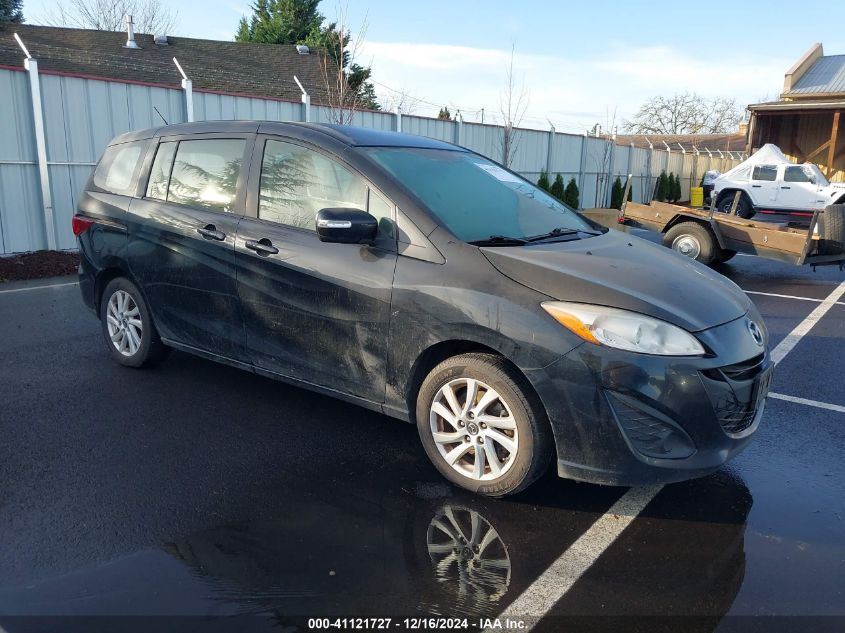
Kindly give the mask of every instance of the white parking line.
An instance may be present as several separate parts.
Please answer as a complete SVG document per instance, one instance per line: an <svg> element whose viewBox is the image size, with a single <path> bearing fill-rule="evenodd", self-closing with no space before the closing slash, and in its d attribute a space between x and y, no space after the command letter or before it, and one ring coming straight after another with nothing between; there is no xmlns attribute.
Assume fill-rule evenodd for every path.
<svg viewBox="0 0 845 633"><path fill-rule="evenodd" d="M662 490L662 486L630 488L604 515L589 528L503 611L501 618L542 617L570 590L575 583L594 563L656 496ZM845 293L845 281L838 286L771 352L774 362L781 362L792 350L800 340ZM523 631L529 631L540 619L524 622ZM807 404L814 401L803 401Z"/></svg>
<svg viewBox="0 0 845 633"><path fill-rule="evenodd" d="M662 488L661 486L631 488L557 559L501 614L500 618L540 617L550 610L624 530L643 510ZM536 622L526 622L524 631L530 629Z"/></svg>
<svg viewBox="0 0 845 633"><path fill-rule="evenodd" d="M766 296L770 297L790 299L813 302L820 303L824 301L824 299L820 299L808 297L781 294L756 291L744 290L745 294ZM835 305L845 305L845 302L838 301Z"/></svg>
<svg viewBox="0 0 845 633"><path fill-rule="evenodd" d="M0 294L11 293L23 292L51 288L55 288L67 286L71 286L78 285L79 282L67 282L69 283L54 284L17 288L6 290L0 290Z"/></svg>
<svg viewBox="0 0 845 633"><path fill-rule="evenodd" d="M825 299L778 344L772 351L771 355L773 363L780 363L801 339L842 297L845 292L845 282L841 282L833 291L829 296Z"/></svg>
<svg viewBox="0 0 845 633"><path fill-rule="evenodd" d="M822 402L773 392L769 392L768 397L799 404L845 413L845 406Z"/></svg>

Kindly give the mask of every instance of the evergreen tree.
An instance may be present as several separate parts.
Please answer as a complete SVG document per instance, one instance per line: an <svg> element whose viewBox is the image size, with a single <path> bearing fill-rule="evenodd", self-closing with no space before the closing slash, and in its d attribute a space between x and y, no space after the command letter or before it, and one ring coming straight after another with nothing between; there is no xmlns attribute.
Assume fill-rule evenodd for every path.
<svg viewBox="0 0 845 633"><path fill-rule="evenodd" d="M239 42L253 42L283 44L296 44L304 42L315 30L319 31L324 18L318 11L319 0L257 0L252 6L253 13L249 20L245 17L241 18L235 38Z"/></svg>
<svg viewBox="0 0 845 633"><path fill-rule="evenodd" d="M614 180L611 191L611 195L610 208L617 209L621 209L622 204L623 190L621 180L618 176Z"/></svg>
<svg viewBox="0 0 845 633"><path fill-rule="evenodd" d="M564 202L565 194L565 189L562 176L559 172L555 178L550 188L550 193L558 199Z"/></svg>
<svg viewBox="0 0 845 633"><path fill-rule="evenodd" d="M580 209L579 191L576 179L572 177L566 187L563 200L566 205L574 209Z"/></svg>
<svg viewBox="0 0 845 633"><path fill-rule="evenodd" d="M676 202L681 200L683 194L681 184L681 178L679 174L674 180L674 190L673 195Z"/></svg>
<svg viewBox="0 0 845 633"><path fill-rule="evenodd" d="M373 84L369 80L371 76L371 67L363 67L358 64L354 63L350 65L347 75L347 82L349 87L357 92L358 96L358 105L364 108L372 110L380 110L381 107L377 100Z"/></svg>
<svg viewBox="0 0 845 633"><path fill-rule="evenodd" d="M670 172L668 177L667 186L665 192L666 200L669 202L674 202L675 200L674 196L675 192L675 177L673 172Z"/></svg>
<svg viewBox="0 0 845 633"><path fill-rule="evenodd" d="M447 106L443 106L440 110L437 118L443 120L451 120L452 118L451 114Z"/></svg>
<svg viewBox="0 0 845 633"><path fill-rule="evenodd" d="M628 189L627 201L632 201L633 199L633 182L631 182L631 186Z"/></svg>
<svg viewBox="0 0 845 633"><path fill-rule="evenodd" d="M6 22L17 23L22 23L24 20L22 8L23 4L22 0L0 0L0 23Z"/></svg>
<svg viewBox="0 0 845 633"><path fill-rule="evenodd" d="M667 197L668 181L668 177L664 169L661 173L657 180L656 185L654 196L655 199L661 202L665 201Z"/></svg>
<svg viewBox="0 0 845 633"><path fill-rule="evenodd" d="M541 170L540 175L537 182L537 186L541 189L545 191L549 191L550 187L548 176L545 170Z"/></svg>

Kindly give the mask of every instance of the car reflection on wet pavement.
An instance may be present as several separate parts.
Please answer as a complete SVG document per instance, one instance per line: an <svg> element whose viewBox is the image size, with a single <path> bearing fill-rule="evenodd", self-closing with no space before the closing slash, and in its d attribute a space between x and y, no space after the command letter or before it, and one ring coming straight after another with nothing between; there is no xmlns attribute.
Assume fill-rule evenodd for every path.
<svg viewBox="0 0 845 633"><path fill-rule="evenodd" d="M18 613L81 615L261 615L274 624L302 625L308 617L391 616L495 617L598 517L579 508L611 503L620 490L563 482L548 477L518 500L497 501L477 497L438 482L421 482L409 488L398 485L410 472L395 477L366 477L366 473L354 473L343 483L314 485L312 491L283 494L284 513L271 517L204 530L152 549L30 586L0 591L0 611L15 605ZM746 518L752 501L742 480L722 472L702 480L676 485L663 494L675 498L654 508L643 520L651 522L637 552L624 551L626 572L616 582L586 583L583 596L560 612L567 615L602 613L601 605L614 604L612 615L624 615L628 610L639 615L697 615L717 619L728 611L742 582L745 565L743 545ZM683 498L708 498L710 515L702 520Z"/></svg>

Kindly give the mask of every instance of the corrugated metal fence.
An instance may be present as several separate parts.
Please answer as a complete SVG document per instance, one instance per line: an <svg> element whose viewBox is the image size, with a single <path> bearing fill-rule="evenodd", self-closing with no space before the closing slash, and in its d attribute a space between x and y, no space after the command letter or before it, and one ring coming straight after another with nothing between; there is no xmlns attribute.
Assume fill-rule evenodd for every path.
<svg viewBox="0 0 845 633"><path fill-rule="evenodd" d="M54 218L56 246L62 250L76 247L70 224L78 195L109 139L123 132L162 124L156 108L169 123L186 121L185 99L182 90L41 73L40 77L48 170ZM649 202L656 177L664 170L682 175L683 199L708 168L727 170L738 162L706 156L620 146L604 139L534 130L518 130L511 168L535 182L544 168L552 177L559 172L566 182L576 177L582 207L606 206L613 178L633 173L633 200ZM47 243L28 73L0 68L0 166L0 254L44 249ZM353 124L378 129L403 131L457 143L501 162L503 127L369 111L355 113ZM194 120L256 120L303 121L303 104L194 91ZM329 110L319 106L311 106L312 121L329 122Z"/></svg>

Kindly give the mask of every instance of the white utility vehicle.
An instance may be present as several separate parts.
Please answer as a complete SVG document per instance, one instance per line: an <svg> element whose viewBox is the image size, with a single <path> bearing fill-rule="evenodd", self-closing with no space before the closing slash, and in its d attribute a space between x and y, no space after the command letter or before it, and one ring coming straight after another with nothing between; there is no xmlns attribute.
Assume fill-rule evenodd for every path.
<svg viewBox="0 0 845 633"><path fill-rule="evenodd" d="M766 144L745 161L715 179L712 195L718 211L730 213L736 191L741 191L742 195L737 204L736 215L747 219L759 214L758 219L779 222L790 222L808 225L816 209L823 209L828 205L845 203L845 183L830 183L815 164L807 163L799 165L789 161L778 147L772 144Z"/></svg>

